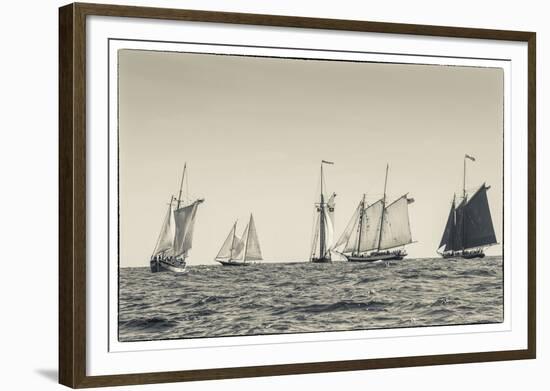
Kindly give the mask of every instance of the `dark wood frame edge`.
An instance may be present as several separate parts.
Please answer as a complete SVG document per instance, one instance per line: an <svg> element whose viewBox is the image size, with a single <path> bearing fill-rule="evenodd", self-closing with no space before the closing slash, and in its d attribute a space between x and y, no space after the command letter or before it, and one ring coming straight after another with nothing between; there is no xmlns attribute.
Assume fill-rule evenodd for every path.
<svg viewBox="0 0 550 391"><path fill-rule="evenodd" d="M59 383L75 388L142 384L296 374L362 370L371 369L527 359L536 358L536 33L529 32L405 24L235 13L75 3L59 8ZM528 42L528 347L524 350L424 356L279 365L100 376L86 376L86 129L86 85L86 17L91 15L146 18L323 29L499 40Z"/></svg>

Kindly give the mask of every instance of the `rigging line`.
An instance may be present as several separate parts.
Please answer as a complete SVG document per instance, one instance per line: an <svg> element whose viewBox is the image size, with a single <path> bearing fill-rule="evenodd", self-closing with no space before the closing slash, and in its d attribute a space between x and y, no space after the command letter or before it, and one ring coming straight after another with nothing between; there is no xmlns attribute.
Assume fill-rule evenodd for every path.
<svg viewBox="0 0 550 391"><path fill-rule="evenodd" d="M188 179L189 175L190 174L186 173L187 174L185 178L186 182L186 196L188 204L190 202L189 193L189 182L188 184L189 180Z"/></svg>

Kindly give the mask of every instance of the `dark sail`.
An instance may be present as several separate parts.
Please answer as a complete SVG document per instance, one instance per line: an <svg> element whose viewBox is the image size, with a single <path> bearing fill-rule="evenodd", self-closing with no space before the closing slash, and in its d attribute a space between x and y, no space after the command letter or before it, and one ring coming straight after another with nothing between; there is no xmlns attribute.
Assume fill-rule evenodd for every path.
<svg viewBox="0 0 550 391"><path fill-rule="evenodd" d="M492 221L487 196L487 188L484 183L481 188L470 198L465 207L464 220L464 243L463 245L465 249L478 247L497 243Z"/></svg>
<svg viewBox="0 0 550 391"><path fill-rule="evenodd" d="M443 235L438 248L445 246L444 252L453 249L454 238L455 218L455 202L453 198L453 201L446 225L444 230Z"/></svg>
<svg viewBox="0 0 550 391"><path fill-rule="evenodd" d="M455 217L454 238L453 247L448 249L449 250L457 251L463 249L464 226L463 225L463 215L465 207L464 206L464 201L462 201L456 209L455 213Z"/></svg>

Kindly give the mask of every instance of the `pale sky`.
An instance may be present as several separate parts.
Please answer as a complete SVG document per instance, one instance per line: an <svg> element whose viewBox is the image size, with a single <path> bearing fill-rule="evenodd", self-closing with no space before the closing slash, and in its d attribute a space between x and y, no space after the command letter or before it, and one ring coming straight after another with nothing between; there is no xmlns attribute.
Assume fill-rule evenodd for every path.
<svg viewBox="0 0 550 391"><path fill-rule="evenodd" d="M265 261L305 261L309 258L314 212L313 205L318 197L319 166L322 159L334 161L325 171L329 191L337 193L335 227L337 237L344 229L364 192L371 203L382 195L385 165L389 163L388 202L407 192L415 201L409 208L414 243L406 247L410 257L435 257L454 192L461 193L464 153L475 156L477 162L468 162L467 188L474 189L484 182L491 186L488 194L497 240L502 243L503 71L497 68L489 68L303 60L122 50L119 54L119 134L120 266L146 266L156 242L170 196L177 193L184 162L188 164L190 196L206 198L197 213L193 245L188 261L190 265L211 264L236 218L239 235L253 212ZM488 249L487 255L501 254L501 245Z"/></svg>

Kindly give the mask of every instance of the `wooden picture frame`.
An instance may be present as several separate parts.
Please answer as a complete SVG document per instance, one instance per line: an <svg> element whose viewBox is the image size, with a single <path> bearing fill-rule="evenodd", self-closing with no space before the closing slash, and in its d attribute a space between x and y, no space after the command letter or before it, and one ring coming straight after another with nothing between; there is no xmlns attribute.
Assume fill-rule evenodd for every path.
<svg viewBox="0 0 550 391"><path fill-rule="evenodd" d="M75 3L60 8L59 13L59 383L75 388L124 385L297 374L479 362L536 358L536 107L536 34L532 32L511 31L329 19L154 8ZM86 369L86 326L87 256L86 229L87 225L86 136L87 109L86 104L86 29L88 16L104 16L179 21L188 21L364 32L520 42L528 44L528 196L528 325L528 345L526 349L500 351L337 361L212 369L207 369L97 376L88 376Z"/></svg>

